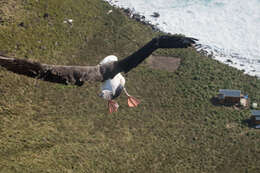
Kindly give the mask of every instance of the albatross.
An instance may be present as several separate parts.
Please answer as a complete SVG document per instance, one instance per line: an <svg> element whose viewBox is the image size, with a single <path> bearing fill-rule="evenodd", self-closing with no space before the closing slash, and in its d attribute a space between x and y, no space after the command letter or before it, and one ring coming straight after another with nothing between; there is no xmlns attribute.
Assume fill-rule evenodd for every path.
<svg viewBox="0 0 260 173"><path fill-rule="evenodd" d="M109 114L117 111L119 106L117 102L114 101L114 99L118 97L122 92L123 90L125 94L126 94L128 98L127 102L129 107L136 107L140 102L140 101L127 93L125 86L125 78L120 74L122 73L119 73L116 75L111 79L109 79L103 82L103 84L101 87L101 92L99 96L108 101ZM116 56L112 55L105 57L100 63L100 65L113 62L118 61L118 59Z"/></svg>
<svg viewBox="0 0 260 173"><path fill-rule="evenodd" d="M124 77L120 74L121 72L128 73L129 71L137 66L156 50L160 48L186 48L195 45L197 39L189 37L180 36L176 35L162 35L154 38L138 50L129 56L120 60L119 60L114 56L108 56L98 64L93 66L77 66L55 65L50 65L19 58L8 57L0 54L0 65L8 70L18 74L26 75L27 76L38 79L51 82L65 84L65 85L70 84L74 85L81 86L88 81L104 82L102 87L102 91L100 95L104 99L108 100L109 108L109 112L114 112L118 110L118 105L113 99L119 96L122 91L124 91L128 97L128 105L133 108L139 104L139 100L136 99L128 94L124 86L125 82Z"/></svg>

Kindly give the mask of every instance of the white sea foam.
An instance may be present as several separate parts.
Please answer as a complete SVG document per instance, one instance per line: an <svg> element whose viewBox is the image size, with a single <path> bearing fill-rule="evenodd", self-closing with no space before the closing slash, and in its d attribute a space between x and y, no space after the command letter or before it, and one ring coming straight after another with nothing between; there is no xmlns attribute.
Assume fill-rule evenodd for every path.
<svg viewBox="0 0 260 173"><path fill-rule="evenodd" d="M244 70L247 74L260 76L260 0L105 0L112 4L120 7L133 9L137 12L146 17L146 19L163 31L173 33L179 33L198 38L201 45L198 49L202 49L208 52L208 54L213 54L214 58L222 62L239 69ZM151 16L154 12L158 12L160 15L157 19Z"/></svg>

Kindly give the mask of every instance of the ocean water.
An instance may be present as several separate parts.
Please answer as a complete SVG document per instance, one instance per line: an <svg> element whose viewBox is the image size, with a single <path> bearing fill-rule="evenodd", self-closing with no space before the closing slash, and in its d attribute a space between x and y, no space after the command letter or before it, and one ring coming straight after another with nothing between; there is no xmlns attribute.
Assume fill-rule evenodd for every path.
<svg viewBox="0 0 260 173"><path fill-rule="evenodd" d="M145 20L156 26L161 30L165 32L174 34L177 33L185 34L187 36L198 38L200 42L196 49L205 51L215 59L229 65L244 71L250 75L260 77L260 0L105 0L111 4L123 8L130 8L136 13L145 16ZM153 17L154 11L161 15L157 18Z"/></svg>

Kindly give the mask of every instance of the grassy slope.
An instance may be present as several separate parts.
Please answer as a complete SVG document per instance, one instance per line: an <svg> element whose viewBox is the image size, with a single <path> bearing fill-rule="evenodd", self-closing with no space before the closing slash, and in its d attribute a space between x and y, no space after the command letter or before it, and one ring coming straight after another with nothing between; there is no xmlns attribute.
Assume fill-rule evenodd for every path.
<svg viewBox="0 0 260 173"><path fill-rule="evenodd" d="M65 86L35 80L8 72L0 68L0 172L132 172L257 172L260 168L260 131L248 128L244 122L250 115L248 110L236 110L226 107L213 106L209 100L216 95L219 88L230 88L239 89L250 95L252 101L260 102L260 81L255 78L244 75L238 70L231 68L198 54L192 49L159 51L154 54L177 56L183 59L181 66L175 73L149 69L143 65L130 72L127 78L127 88L131 94L141 99L142 103L138 108L132 109L127 108L125 95L117 99L121 106L119 112L111 115L107 114L106 102L97 97L100 84L96 83L86 84L82 87ZM126 18L120 11L113 9L113 14L106 14L112 7L99 0L37 0L1 0L0 5L0 50L14 56L26 58L46 63L61 64L75 64L86 65L95 64L107 55L114 54L122 58L128 55L141 46L156 35L151 29ZM66 18L75 20L72 25L62 23ZM48 18L44 18L44 13L49 13ZM18 26L22 21L24 26Z"/></svg>

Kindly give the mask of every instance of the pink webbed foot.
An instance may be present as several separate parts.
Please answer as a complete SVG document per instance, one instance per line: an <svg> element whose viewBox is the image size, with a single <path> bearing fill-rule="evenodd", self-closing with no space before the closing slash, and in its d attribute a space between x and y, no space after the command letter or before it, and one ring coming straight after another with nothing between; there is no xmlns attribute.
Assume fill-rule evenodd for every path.
<svg viewBox="0 0 260 173"><path fill-rule="evenodd" d="M137 107L140 102L140 101L132 96L128 96L128 106L131 107Z"/></svg>
<svg viewBox="0 0 260 173"><path fill-rule="evenodd" d="M114 112L117 112L119 106L118 103L114 102L116 101L109 100L108 103L109 112L110 114Z"/></svg>

